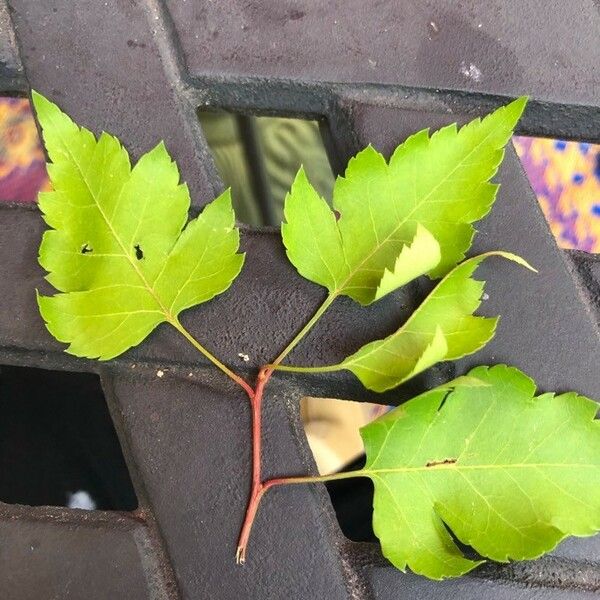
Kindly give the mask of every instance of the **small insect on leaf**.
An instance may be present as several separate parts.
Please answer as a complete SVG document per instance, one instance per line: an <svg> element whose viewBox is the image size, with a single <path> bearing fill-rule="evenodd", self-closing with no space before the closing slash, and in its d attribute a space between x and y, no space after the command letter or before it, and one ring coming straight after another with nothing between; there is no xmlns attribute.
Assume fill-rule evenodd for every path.
<svg viewBox="0 0 600 600"><path fill-rule="evenodd" d="M374 302L420 275L427 274L436 278L444 275L463 259L474 235L473 223L485 216L493 205L498 187L488 181L495 175L504 155L504 149L526 105L526 98L520 98L481 119L477 119L458 130L454 123L430 135L427 130L420 131L398 146L388 161L370 145L350 160L343 177L339 177L333 188L333 211L309 182L303 170L299 172L285 203L282 235L289 259L302 276L327 288L332 296L347 295L364 305Z"/></svg>
<svg viewBox="0 0 600 600"><path fill-rule="evenodd" d="M557 395L548 392L536 397L534 382L515 367L499 366L474 368L468 375L486 385L466 385L461 381L424 393L361 429L367 456L365 468L359 473L372 478L375 488L373 526L385 556L398 568L410 570L434 579L458 576L471 570L483 561L465 557L447 529L460 541L473 547L481 556L501 562L536 558L552 549L566 536L589 536L600 530L600 421L596 420L598 404L573 392Z"/></svg>
<svg viewBox="0 0 600 600"><path fill-rule="evenodd" d="M204 209L200 216L186 224L190 202L187 186L179 183L179 173L162 142L143 156L132 169L126 150L114 136L103 133L97 140L90 131L79 127L53 103L34 91L33 101L49 157L48 171L53 190L39 195L39 205L50 228L44 234L39 253L40 264L48 271L47 280L62 293L50 297L38 296L39 308L49 330L56 339L69 344L67 352L91 358L110 359L138 344L161 322L174 323L182 310L209 300L227 289L240 272L244 258L238 251L239 237L228 191Z"/></svg>

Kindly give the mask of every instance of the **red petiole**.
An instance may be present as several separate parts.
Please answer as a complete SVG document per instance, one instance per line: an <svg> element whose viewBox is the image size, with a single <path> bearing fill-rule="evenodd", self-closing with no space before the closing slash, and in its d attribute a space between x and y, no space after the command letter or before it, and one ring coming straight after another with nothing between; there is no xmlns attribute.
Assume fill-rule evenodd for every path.
<svg viewBox="0 0 600 600"><path fill-rule="evenodd" d="M244 563L251 529L262 497L267 490L274 486L286 484L320 482L340 478L344 478L355 475L345 473L336 475L311 477L297 477L281 478L262 481L261 460L262 433L261 422L262 402L265 388L274 371L278 368L281 362L310 330L336 298L336 294L329 294L311 318L282 352L272 363L261 368L258 375L254 388L241 377L226 366L204 347L174 318L169 321L185 338L226 375L246 392L250 402L252 425L252 471L250 496L236 551L236 560L239 565Z"/></svg>
<svg viewBox="0 0 600 600"><path fill-rule="evenodd" d="M236 551L236 561L239 565L245 563L247 548L252 526L256 516L261 499L268 490L274 487L282 485L315 483L360 476L361 472L346 472L323 476L301 476L278 478L262 481L261 472L261 415L264 390L273 372L272 366L266 366L260 370L254 392L249 396L252 418L252 482L249 500Z"/></svg>
<svg viewBox="0 0 600 600"><path fill-rule="evenodd" d="M250 496L236 551L236 563L244 564L246 556L246 550L251 530L261 498L267 488L268 482L262 483L261 465L262 429L261 425L262 401L264 389L274 371L264 366L259 372L254 391L248 395L250 401L252 422L252 475Z"/></svg>

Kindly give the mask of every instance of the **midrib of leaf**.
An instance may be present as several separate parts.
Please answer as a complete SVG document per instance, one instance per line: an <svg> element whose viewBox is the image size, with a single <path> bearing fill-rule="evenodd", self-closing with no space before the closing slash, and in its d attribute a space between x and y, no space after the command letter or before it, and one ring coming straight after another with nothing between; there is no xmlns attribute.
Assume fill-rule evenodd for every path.
<svg viewBox="0 0 600 600"><path fill-rule="evenodd" d="M440 186L446 183L459 168L465 164L467 160L496 130L496 128L487 133L455 166L445 177L440 179L407 215L397 225L382 241L377 243L375 247L361 262L356 265L354 269L351 269L349 274L339 287L338 285L335 290L330 295L337 296L344 290L345 286L367 261L375 255L406 222L408 222L412 216L428 199ZM376 238L378 239L377 231L374 229Z"/></svg>
<svg viewBox="0 0 600 600"><path fill-rule="evenodd" d="M460 465L447 463L433 466L402 467L371 469L364 469L353 472L355 477L362 476L381 476L381 474L391 474L421 472L429 472L449 470L454 472L481 470L512 469L533 468L537 469L550 468L582 468L589 469L591 468L600 469L600 464L590 463L514 463L498 464L494 463L478 465Z"/></svg>
<svg viewBox="0 0 600 600"><path fill-rule="evenodd" d="M150 286L146 278L132 258L102 207L87 178L81 166L65 140L61 137L63 147L67 149L68 156L71 158L82 178L89 193L93 199L94 203L106 225L123 252L124 257L126 257L129 263L142 282L144 287L150 294L159 306L161 311L169 322L173 323L175 319L164 305L152 286ZM120 197L122 193L122 187L118 196ZM60 132L60 127L56 129Z"/></svg>
<svg viewBox="0 0 600 600"><path fill-rule="evenodd" d="M316 249L320 260L329 273L336 285L336 290L339 289L336 276L323 256L320 245L316 244ZM348 263L344 246L342 242L341 233L336 222L336 232L339 239L345 264L348 269L351 269ZM308 214L308 220L311 232L315 238L319 234L315 230L315 226L310 211ZM338 294L331 292L329 295L335 298Z"/></svg>
<svg viewBox="0 0 600 600"><path fill-rule="evenodd" d="M142 309L138 310L134 310L110 313L90 314L83 315L81 318L85 319L102 318L118 316L126 315L145 314L156 314L154 313L162 314L162 311L159 310ZM57 310L57 312L66 316L72 317L72 314L64 311Z"/></svg>

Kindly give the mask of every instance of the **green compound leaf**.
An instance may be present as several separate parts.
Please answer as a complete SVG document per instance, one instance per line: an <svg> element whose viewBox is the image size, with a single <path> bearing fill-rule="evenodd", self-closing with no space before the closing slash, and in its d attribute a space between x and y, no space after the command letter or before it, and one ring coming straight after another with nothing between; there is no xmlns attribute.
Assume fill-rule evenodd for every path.
<svg viewBox="0 0 600 600"><path fill-rule="evenodd" d="M40 194L38 202L50 229L44 234L39 253L40 264L49 272L47 278L61 293L51 297L38 296L39 308L49 330L56 339L69 344L68 353L91 358L110 359L138 344L161 322L177 323L177 316L182 310L206 301L227 289L241 270L244 257L238 253L239 233L235 226L229 191L225 192L186 226L190 201L187 186L179 183L179 172L162 143L143 156L132 169L127 152L115 137L103 133L97 141L91 132L78 126L53 103L34 91L33 100L51 162L47 167L54 191Z"/></svg>
<svg viewBox="0 0 600 600"><path fill-rule="evenodd" d="M336 179L333 195L333 206L339 215L339 219L308 181L303 170L299 172L285 203L282 234L288 257L302 276L327 288L332 296L347 295L364 305L369 304L419 275L428 273L433 277L442 276L461 260L471 244L474 233L473 223L489 213L499 186L489 183L503 159L504 149L527 102L526 98L520 98L482 119L477 119L458 130L455 124L443 128L430 137L427 130L417 132L397 148L388 163L371 145L351 159L343 177ZM420 248L412 251L412 261L400 258L410 245Z"/></svg>
<svg viewBox="0 0 600 600"><path fill-rule="evenodd" d="M473 280L471 276L483 260L491 256L499 256L515 262L533 270L531 266L519 256L506 252L497 251L484 254L467 260L456 267L438 284L411 316L397 331L386 338L368 343L336 367L349 370L358 377L364 386L377 392L381 392L394 388L442 360L454 360L475 352L485 346L494 335L499 319L472 315L480 305L485 282Z"/></svg>
<svg viewBox="0 0 600 600"><path fill-rule="evenodd" d="M599 408L595 402L572 392L559 395L548 393L535 397L535 383L516 368L501 365L473 369L468 375L488 385L477 387L456 382L454 390L436 389L415 398L361 429L367 455L366 467L356 474L371 477L375 488L373 525L386 557L401 570L405 568L434 579L458 576L471 570L482 562L466 558L454 542L447 528L462 542L471 546L482 556L497 561L533 559L552 549L568 535L589 536L600 530L600 422L594 419Z"/></svg>

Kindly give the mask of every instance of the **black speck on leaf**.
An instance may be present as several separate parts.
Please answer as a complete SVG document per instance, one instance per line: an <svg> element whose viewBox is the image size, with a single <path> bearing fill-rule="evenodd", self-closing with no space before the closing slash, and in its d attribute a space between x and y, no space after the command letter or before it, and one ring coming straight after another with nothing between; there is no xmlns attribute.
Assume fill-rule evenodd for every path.
<svg viewBox="0 0 600 600"><path fill-rule="evenodd" d="M447 459L435 461L431 461L427 462L426 467L434 467L442 465L446 465L455 464L457 461L457 459L451 458Z"/></svg>

